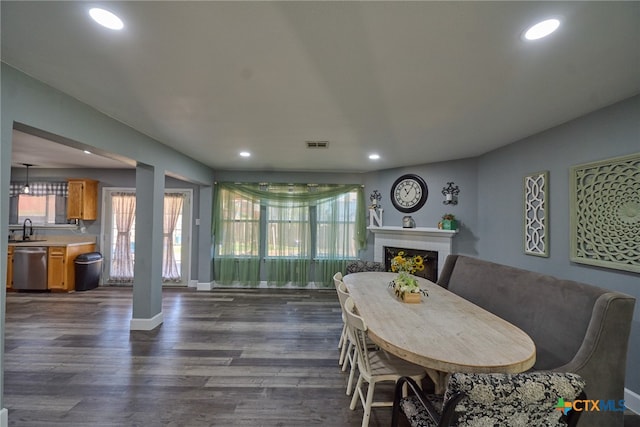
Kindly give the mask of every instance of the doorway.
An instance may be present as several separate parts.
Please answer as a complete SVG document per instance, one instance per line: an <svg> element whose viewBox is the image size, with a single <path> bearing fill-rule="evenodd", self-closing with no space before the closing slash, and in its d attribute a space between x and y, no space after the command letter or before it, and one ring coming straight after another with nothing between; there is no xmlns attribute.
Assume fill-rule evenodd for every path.
<svg viewBox="0 0 640 427"><path fill-rule="evenodd" d="M103 219L101 237L105 263L103 278L103 284L110 285L133 285L135 257L135 209L136 197L135 188L118 188L110 187L103 189ZM163 286L188 286L190 273L192 189L166 189L164 199L163 232L163 257L162 274Z"/></svg>

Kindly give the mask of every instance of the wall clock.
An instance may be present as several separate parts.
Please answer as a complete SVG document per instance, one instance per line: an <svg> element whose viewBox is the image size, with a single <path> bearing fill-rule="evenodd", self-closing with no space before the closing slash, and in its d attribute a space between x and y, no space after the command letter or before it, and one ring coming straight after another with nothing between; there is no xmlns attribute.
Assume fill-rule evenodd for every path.
<svg viewBox="0 0 640 427"><path fill-rule="evenodd" d="M406 213L414 212L420 209L425 203L428 197L428 188L426 183L420 176L413 174L405 174L398 178L392 185L390 195L392 203L399 211Z"/></svg>

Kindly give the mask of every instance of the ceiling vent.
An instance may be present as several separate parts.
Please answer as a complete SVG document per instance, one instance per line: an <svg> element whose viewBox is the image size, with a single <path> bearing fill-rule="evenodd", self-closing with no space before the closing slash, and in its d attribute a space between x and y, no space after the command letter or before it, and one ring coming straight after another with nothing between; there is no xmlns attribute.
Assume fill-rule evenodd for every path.
<svg viewBox="0 0 640 427"><path fill-rule="evenodd" d="M329 141L305 141L307 145L307 148L312 149L324 149L328 148L329 144Z"/></svg>

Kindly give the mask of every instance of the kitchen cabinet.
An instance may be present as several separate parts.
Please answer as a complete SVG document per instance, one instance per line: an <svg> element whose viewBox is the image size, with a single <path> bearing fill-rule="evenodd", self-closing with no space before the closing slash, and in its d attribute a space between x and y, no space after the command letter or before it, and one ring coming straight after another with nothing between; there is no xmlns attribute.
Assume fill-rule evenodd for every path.
<svg viewBox="0 0 640 427"><path fill-rule="evenodd" d="M8 249L7 270L7 278L6 285L7 289L11 289L12 288L13 280L13 250L14 250L13 246L9 246Z"/></svg>
<svg viewBox="0 0 640 427"><path fill-rule="evenodd" d="M48 247L47 264L47 287L51 290L68 290L68 278L67 281L65 275L66 247Z"/></svg>
<svg viewBox="0 0 640 427"><path fill-rule="evenodd" d="M97 220L98 181L87 179L68 179L67 219Z"/></svg>
<svg viewBox="0 0 640 427"><path fill-rule="evenodd" d="M75 291L75 265L74 261L77 256L84 253L95 251L95 244L84 244L80 245L58 246L52 246L48 248L47 267L48 290L68 291Z"/></svg>

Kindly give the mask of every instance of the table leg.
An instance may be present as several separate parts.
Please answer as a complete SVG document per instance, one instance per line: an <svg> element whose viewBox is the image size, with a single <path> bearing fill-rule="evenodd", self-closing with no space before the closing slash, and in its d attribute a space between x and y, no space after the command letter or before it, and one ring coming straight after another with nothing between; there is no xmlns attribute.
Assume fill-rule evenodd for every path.
<svg viewBox="0 0 640 427"><path fill-rule="evenodd" d="M446 387L448 379L449 373L435 370L429 368L425 368L427 373L433 382L435 386L435 394L444 394Z"/></svg>

